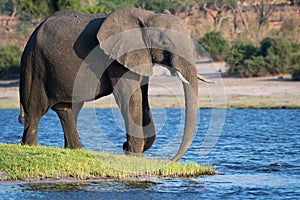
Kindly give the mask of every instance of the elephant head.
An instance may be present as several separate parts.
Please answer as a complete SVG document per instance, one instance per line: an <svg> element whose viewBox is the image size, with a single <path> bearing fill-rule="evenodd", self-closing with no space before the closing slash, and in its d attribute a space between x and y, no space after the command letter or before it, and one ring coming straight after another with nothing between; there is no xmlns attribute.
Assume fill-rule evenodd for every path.
<svg viewBox="0 0 300 200"><path fill-rule="evenodd" d="M153 64L157 63L168 67L171 73L178 76L182 80L185 96L185 104L186 108L185 121L185 126L181 145L177 153L172 160L179 160L187 150L191 143L193 138L197 119L197 113L198 107L197 102L198 84L197 79L207 80L198 74L194 64L193 55L190 39L187 28L181 19L176 16L168 14L156 14L150 11L139 9L120 9L107 16L107 17L99 29L97 36L100 46L105 53L130 70L144 76L150 76L152 73Z"/></svg>

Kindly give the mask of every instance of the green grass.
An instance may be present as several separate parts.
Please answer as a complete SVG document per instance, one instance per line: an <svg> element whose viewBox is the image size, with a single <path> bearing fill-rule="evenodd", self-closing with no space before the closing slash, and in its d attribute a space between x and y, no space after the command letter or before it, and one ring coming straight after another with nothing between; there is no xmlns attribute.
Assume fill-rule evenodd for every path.
<svg viewBox="0 0 300 200"><path fill-rule="evenodd" d="M0 144L0 180L34 180L57 179L80 179L78 180L95 178L106 179L119 179L145 177L195 177L207 175L215 175L215 170L209 166L204 166L194 163L181 163L138 157L118 155L113 155L106 153L101 153L84 150L83 149L77 150L64 149L55 147L35 146L34 147L8 144Z"/></svg>

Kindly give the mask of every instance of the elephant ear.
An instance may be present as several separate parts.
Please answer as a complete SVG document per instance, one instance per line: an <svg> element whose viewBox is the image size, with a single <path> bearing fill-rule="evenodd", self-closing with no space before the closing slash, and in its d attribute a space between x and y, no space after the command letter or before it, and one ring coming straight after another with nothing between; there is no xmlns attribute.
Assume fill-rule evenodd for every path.
<svg viewBox="0 0 300 200"><path fill-rule="evenodd" d="M97 38L99 42L100 46L107 55L116 60L130 70L142 75L147 76L152 75L152 61L149 50L147 47L143 37L143 29L148 18L154 15L154 13L150 11L146 11L141 9L130 9L126 8L124 9L119 9L107 16L103 23L99 29L97 34Z"/></svg>

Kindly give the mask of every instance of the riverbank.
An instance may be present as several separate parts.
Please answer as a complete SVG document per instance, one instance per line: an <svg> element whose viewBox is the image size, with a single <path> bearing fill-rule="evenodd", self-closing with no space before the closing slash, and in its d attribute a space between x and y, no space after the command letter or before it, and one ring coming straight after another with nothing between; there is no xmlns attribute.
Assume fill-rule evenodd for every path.
<svg viewBox="0 0 300 200"><path fill-rule="evenodd" d="M300 108L300 82L291 81L290 75L283 75L285 76L280 76L253 78L234 78L230 77L226 78L211 77L210 79L217 81L217 84L206 84L199 82L199 95L198 100L200 108L209 108L213 107L230 108ZM149 99L151 107L161 108L166 107L184 107L184 103L183 92L181 84L176 77L171 76L166 72L162 70L158 70L150 79L149 92ZM18 80L0 80L0 109L6 109L8 108L19 109ZM95 107L99 108L116 107L117 106L112 95L108 96L92 102L85 103L85 107ZM210 74L206 74L207 78L211 76Z"/></svg>
<svg viewBox="0 0 300 200"><path fill-rule="evenodd" d="M127 178L152 177L197 177L207 175L214 175L215 171L211 166L204 166L194 163L182 163L153 159L139 157L119 155L115 155L84 150L73 150L54 147L36 146L32 147L26 146L7 144L0 144L1 159L0 162L0 181L16 181L21 180L30 181L45 180L74 179L78 180L99 179L122 180Z"/></svg>

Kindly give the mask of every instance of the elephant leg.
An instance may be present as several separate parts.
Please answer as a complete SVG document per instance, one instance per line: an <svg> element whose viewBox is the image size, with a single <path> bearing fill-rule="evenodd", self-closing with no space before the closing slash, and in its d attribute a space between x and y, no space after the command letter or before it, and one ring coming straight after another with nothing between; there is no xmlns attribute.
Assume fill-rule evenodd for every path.
<svg viewBox="0 0 300 200"><path fill-rule="evenodd" d="M84 104L84 102L81 102L77 103L73 103L72 108L73 113L75 122L77 126L77 121L79 113L82 108Z"/></svg>
<svg viewBox="0 0 300 200"><path fill-rule="evenodd" d="M65 144L65 148L69 148L73 149L77 148L81 148L81 146L79 136L76 127L75 117L72 108L72 104L70 103L61 103L63 104L58 104L52 107L52 108L58 115L60 119L61 124L64 132ZM77 113L76 116L78 113L77 111Z"/></svg>
<svg viewBox="0 0 300 200"><path fill-rule="evenodd" d="M126 132L127 142L124 143L123 148L124 152L127 154L142 155L144 148L144 140L143 129L142 124L143 126L142 102L142 94L139 81L127 79L128 78L123 78L118 80L118 82L114 88L113 94L124 118L126 128Z"/></svg>
<svg viewBox="0 0 300 200"><path fill-rule="evenodd" d="M24 116L25 120L24 125L24 130L21 144L24 145L36 145L37 143L37 138L38 126L40 121L42 117L49 109L47 102L47 98L44 96L39 94L43 94L40 91L38 94L34 93L33 92L31 100L27 103L22 102L23 107L24 111Z"/></svg>
<svg viewBox="0 0 300 200"><path fill-rule="evenodd" d="M143 126L144 140L145 142L143 151L145 151L149 149L153 144L156 138L156 133L154 124L151 113L149 105L148 96L148 85L149 79L148 77L144 77L144 83L146 80L146 83L141 86L143 101Z"/></svg>
<svg viewBox="0 0 300 200"><path fill-rule="evenodd" d="M22 140L22 145L36 145L37 143L37 135L38 127L40 120L42 116L42 114L30 114L25 112L25 117L24 130Z"/></svg>

